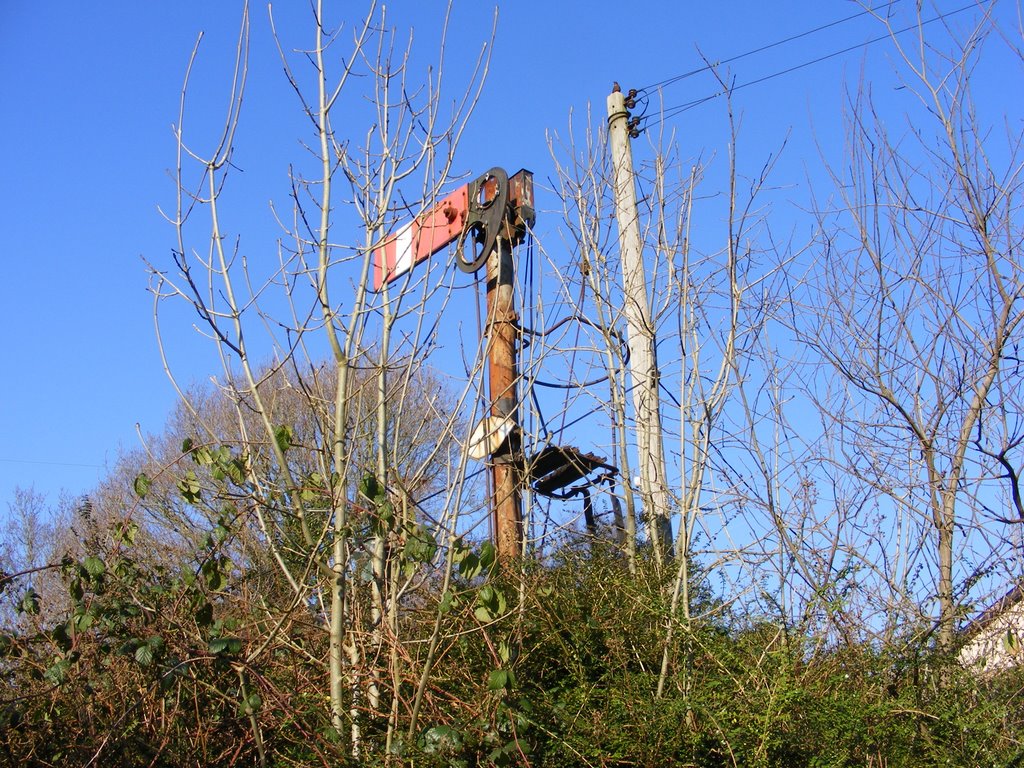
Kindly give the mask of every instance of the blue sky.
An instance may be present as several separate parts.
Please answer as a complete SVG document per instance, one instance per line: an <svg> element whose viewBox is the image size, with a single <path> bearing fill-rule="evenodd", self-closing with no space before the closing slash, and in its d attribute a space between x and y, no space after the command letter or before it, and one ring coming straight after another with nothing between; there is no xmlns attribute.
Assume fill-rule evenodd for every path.
<svg viewBox="0 0 1024 768"><path fill-rule="evenodd" d="M172 126L185 67L198 33L204 33L188 109L198 128L220 125L241 5L227 0L81 3L63 0L42 4L5 0L0 8L0 97L5 117L0 123L4 162L0 191L5 227L5 270L0 285L0 318L4 342L0 398L0 515L16 486L33 487L53 500L61 493L85 494L123 450L137 446L136 429L157 433L176 400L156 350L144 259L167 268L175 234L157 210L174 204ZM712 59L723 59L855 14L859 6L844 0L681 2L517 2L501 3L493 60L483 99L458 154L457 168L473 176L494 165L532 168L539 183L537 237L553 255L560 249L557 218L544 188L553 172L548 147L549 132L565 133L571 111L582 122L589 105L600 122L612 80L627 88L649 85L701 66L699 50ZM821 155L835 157L841 145L842 89L865 73L882 103L897 95L884 46L873 45L737 92L734 107L743 115L741 153L754 170L789 137L776 178L793 206L806 198L808 182L820 177ZM258 236L271 232L269 202L287 197L287 165L299 158L306 129L270 41L265 5L253 3L250 79L236 161L243 174L234 220L237 231ZM872 39L883 31L863 17L732 63L737 83L743 83ZM447 48L453 83L461 78L491 28L493 5L467 0L456 4ZM726 151L720 101L676 115L670 122L684 155L707 156ZM428 60L438 33L440 3L406 2L390 5L388 15L403 35L414 29L418 67ZM183 326L169 337L185 378L203 380L217 369ZM282 2L275 12L282 34L294 46L309 45L307 2ZM707 73L672 84L662 95L668 108L712 94L718 87ZM794 209L778 211L783 230L805 227ZM966 3L939 2L940 11L955 10ZM904 14L911 4L904 0L893 8Z"/></svg>

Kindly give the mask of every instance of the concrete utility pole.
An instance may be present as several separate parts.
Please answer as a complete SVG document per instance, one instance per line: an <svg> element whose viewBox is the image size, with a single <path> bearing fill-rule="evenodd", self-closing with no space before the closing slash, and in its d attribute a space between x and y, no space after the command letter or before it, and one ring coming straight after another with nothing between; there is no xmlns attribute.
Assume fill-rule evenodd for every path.
<svg viewBox="0 0 1024 768"><path fill-rule="evenodd" d="M486 263L487 297L487 326L491 415L493 423L506 421L518 426L517 360L518 316L514 307L515 274L511 241L500 236ZM521 443L518 428L513 428L506 439L490 457L493 480L492 504L496 553L499 561L507 562L520 556L522 551L521 483L519 466Z"/></svg>
<svg viewBox="0 0 1024 768"><path fill-rule="evenodd" d="M609 138L612 157L624 300L623 310L627 325L627 343L630 354L630 372L636 428L641 496L648 528L658 563L671 550L672 538L660 413L659 372L656 356L655 333L649 304L642 250L630 140L629 116L623 95L616 84L607 99Z"/></svg>

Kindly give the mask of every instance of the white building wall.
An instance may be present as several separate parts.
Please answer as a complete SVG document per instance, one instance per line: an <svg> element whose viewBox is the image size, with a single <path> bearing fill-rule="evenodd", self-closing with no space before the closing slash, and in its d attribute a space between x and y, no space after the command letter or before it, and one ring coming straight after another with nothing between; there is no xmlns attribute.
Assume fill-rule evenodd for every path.
<svg viewBox="0 0 1024 768"><path fill-rule="evenodd" d="M970 669L975 669L981 672L994 672L1008 669L1024 661L1024 601L1019 601L1002 611L974 635L961 651L959 657L961 664Z"/></svg>

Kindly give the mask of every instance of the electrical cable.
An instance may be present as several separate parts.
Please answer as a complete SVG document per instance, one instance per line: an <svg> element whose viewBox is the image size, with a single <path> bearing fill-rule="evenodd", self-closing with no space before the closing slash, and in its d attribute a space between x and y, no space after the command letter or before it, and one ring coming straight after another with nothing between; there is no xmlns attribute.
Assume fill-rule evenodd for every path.
<svg viewBox="0 0 1024 768"><path fill-rule="evenodd" d="M75 462L50 461L42 460L20 459L0 457L0 462L18 464L69 467L84 468L105 469L104 465Z"/></svg>
<svg viewBox="0 0 1024 768"><path fill-rule="evenodd" d="M842 49L735 86L728 87L710 95L661 110L659 114L664 121L707 102L738 90L762 83L767 81L868 46L906 32L947 18L978 6L973 3L914 24L910 25L858 44ZM644 122L651 119L652 115L642 117Z"/></svg>
<svg viewBox="0 0 1024 768"><path fill-rule="evenodd" d="M548 328L542 331L526 328L519 329L524 333L539 337L543 337L551 333L564 324L574 321L582 325L586 325L607 333L619 342L623 350L623 366L629 362L629 349L620 333L611 328L604 328L580 314L576 313L556 322ZM606 374L596 379L579 383L564 384L533 379L531 383L538 386L555 389L579 389L597 385L608 380L610 375Z"/></svg>
<svg viewBox="0 0 1024 768"><path fill-rule="evenodd" d="M485 333L485 323L481 311L481 305L485 300L481 285L486 281L474 280L476 300L475 304L478 333L478 339L486 339L482 347L483 361L480 373L480 385L477 404L483 404L483 415L486 416L491 410L484 404L488 401L487 392L487 384L488 376L485 372L487 368L486 361L489 355L489 349L491 342L491 336ZM486 464L482 469L464 478L464 481L476 476L484 471L487 498L493 497L494 491L493 477L490 472L486 472ZM487 515L487 519L489 528L488 535L489 540L494 541L496 534L496 523L493 510ZM442 491L447 493L448 489Z"/></svg>
<svg viewBox="0 0 1024 768"><path fill-rule="evenodd" d="M525 239L526 262L524 272L524 285L521 294L524 300L522 314L526 316L528 325L533 326L536 310L535 302L525 302L525 296L535 296L535 254L533 232L528 230ZM542 440L547 441L550 436L550 431L541 409L541 405L536 392L527 379L527 387L534 409L529 413L538 420L540 425ZM521 338L521 349L525 350L530 346ZM535 435L535 431L531 428L524 431L531 435ZM518 330L522 331L522 325Z"/></svg>
<svg viewBox="0 0 1024 768"><path fill-rule="evenodd" d="M409 499L412 503L423 511L422 503L423 504L437 497L451 492L451 488L444 487L417 500ZM480 468L463 476L462 481L465 482L473 479L486 472L489 468L486 464Z"/></svg>
<svg viewBox="0 0 1024 768"><path fill-rule="evenodd" d="M582 324L575 324L575 336L572 341L571 352L568 362L568 370L571 374L575 371L577 358L579 351L579 342L582 331ZM570 409L570 404L571 390L567 387L563 388L564 396L562 411L562 419L563 423ZM586 293L587 281L581 279L579 287L579 294L576 300L575 307L582 307ZM590 383L582 385L582 389L591 386Z"/></svg>
<svg viewBox="0 0 1024 768"><path fill-rule="evenodd" d="M865 9L844 18L836 20L814 28L759 47L742 53L666 79L653 84L636 89L638 94L655 89L663 88L674 83L724 64L728 64L802 38L861 17L868 14L876 15L878 11L885 10L900 2L900 0L891 0L878 8Z"/></svg>

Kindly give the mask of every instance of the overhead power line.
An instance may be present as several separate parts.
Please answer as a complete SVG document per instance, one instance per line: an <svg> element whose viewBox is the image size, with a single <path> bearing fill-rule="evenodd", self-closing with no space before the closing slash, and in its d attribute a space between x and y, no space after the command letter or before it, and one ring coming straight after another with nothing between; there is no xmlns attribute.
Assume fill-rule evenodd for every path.
<svg viewBox="0 0 1024 768"><path fill-rule="evenodd" d="M641 93L665 87L681 80L709 70L715 67L734 62L825 30L856 19L869 14L873 14L897 4L901 0L892 0L877 8L865 9L851 15L782 39L707 65L665 79L656 83L636 89Z"/></svg>
<svg viewBox="0 0 1024 768"><path fill-rule="evenodd" d="M7 463L46 466L55 466L70 467L104 469L103 465L73 462L55 461L8 458L6 457L0 457L0 462Z"/></svg>
<svg viewBox="0 0 1024 768"><path fill-rule="evenodd" d="M888 39L892 37L950 17L978 6L975 2L941 14L931 18L887 33L858 44L841 49L734 86L728 87L704 97L670 107L651 114L640 117L639 121L646 122L659 113L663 119L668 119L729 93L774 79L842 55ZM712 67L708 66L696 71L706 71ZM680 79L683 75L675 79Z"/></svg>

